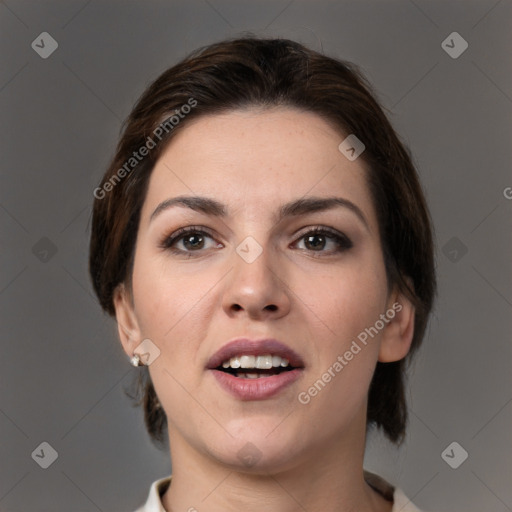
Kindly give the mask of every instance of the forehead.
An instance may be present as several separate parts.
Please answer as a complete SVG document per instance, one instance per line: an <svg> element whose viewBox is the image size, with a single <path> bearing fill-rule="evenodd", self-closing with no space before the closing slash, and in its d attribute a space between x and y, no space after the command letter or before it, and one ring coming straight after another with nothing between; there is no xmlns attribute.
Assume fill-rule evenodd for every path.
<svg viewBox="0 0 512 512"><path fill-rule="evenodd" d="M319 116L292 108L279 107L270 109L254 108L233 111L223 114L203 116L192 121L176 134L162 154L153 169L143 210L143 217L149 216L158 203L174 196L194 194L216 198L234 209L244 208L246 212L263 208L274 210L276 205L308 195L323 196L341 195L354 202L371 218L372 205L366 182L366 167L361 157L351 162L339 151L338 146L346 136Z"/></svg>

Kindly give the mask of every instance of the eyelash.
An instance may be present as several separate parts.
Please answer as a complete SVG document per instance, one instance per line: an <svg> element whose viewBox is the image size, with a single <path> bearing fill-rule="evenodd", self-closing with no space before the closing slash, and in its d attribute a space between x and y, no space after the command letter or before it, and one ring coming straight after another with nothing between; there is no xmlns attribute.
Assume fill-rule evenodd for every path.
<svg viewBox="0 0 512 512"><path fill-rule="evenodd" d="M343 252L353 247L353 244L347 236L329 228L321 226L316 226L306 232L301 234L297 241L299 241L311 235L323 235L335 241L338 246L335 250L330 252L326 251L307 251L313 253L328 254L339 253ZM171 247L177 242L184 238L187 235L194 234L205 235L213 239L213 235L207 229L197 226L190 226L181 229L166 237L160 242L159 247L176 254L187 254L190 258L194 252L201 252L201 250L195 251L185 251Z"/></svg>

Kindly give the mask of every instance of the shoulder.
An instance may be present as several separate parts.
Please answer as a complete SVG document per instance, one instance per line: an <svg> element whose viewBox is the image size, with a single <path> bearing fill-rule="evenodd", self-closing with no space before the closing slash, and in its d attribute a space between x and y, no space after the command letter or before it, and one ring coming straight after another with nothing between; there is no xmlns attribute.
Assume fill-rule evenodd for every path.
<svg viewBox="0 0 512 512"><path fill-rule="evenodd" d="M394 504L391 512L423 512L415 506L406 496L401 489L395 488L393 496Z"/></svg>
<svg viewBox="0 0 512 512"><path fill-rule="evenodd" d="M378 475L364 470L364 476L365 480L373 489L379 493L386 499L393 502L392 512L421 512L406 496L401 489L393 486L384 479Z"/></svg>

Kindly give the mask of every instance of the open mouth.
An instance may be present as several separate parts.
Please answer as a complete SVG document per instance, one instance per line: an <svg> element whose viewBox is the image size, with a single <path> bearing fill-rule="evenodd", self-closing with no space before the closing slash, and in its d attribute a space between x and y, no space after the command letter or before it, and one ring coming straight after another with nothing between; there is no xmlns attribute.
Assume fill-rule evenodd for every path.
<svg viewBox="0 0 512 512"><path fill-rule="evenodd" d="M290 364L288 360L279 356L270 354L258 356L246 355L236 356L225 361L214 369L242 379L258 379L280 374L294 370L296 368Z"/></svg>
<svg viewBox="0 0 512 512"><path fill-rule="evenodd" d="M229 344L215 354L207 364L206 368L213 371L212 373L219 385L238 400L245 401L267 400L277 396L303 376L304 364L300 356L277 340L264 340L257 343L244 340Z"/></svg>
<svg viewBox="0 0 512 512"><path fill-rule="evenodd" d="M266 377L270 377L273 375L277 375L294 370L296 369L292 366L288 366L285 368L272 368L268 369L252 368L248 369L244 368L224 368L221 366L217 366L216 370L232 375L241 379L258 379Z"/></svg>

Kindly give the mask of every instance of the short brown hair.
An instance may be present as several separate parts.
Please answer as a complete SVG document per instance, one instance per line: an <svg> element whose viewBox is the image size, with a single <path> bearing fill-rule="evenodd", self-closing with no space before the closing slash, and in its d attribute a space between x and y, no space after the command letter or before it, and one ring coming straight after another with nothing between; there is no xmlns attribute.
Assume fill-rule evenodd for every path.
<svg viewBox="0 0 512 512"><path fill-rule="evenodd" d="M388 363L377 363L368 395L367 426L381 427L392 442L401 442L405 433L407 414L404 382L406 365L422 341L436 291L433 238L430 216L417 174L407 150L398 137L380 106L371 87L355 65L320 54L292 41L283 39L265 39L250 36L223 41L200 49L163 73L145 90L125 122L115 155L103 177L94 201L90 247L89 269L94 289L104 310L114 317L113 293L118 284L125 283L130 287L136 238L141 208L145 198L150 175L158 158L176 132L198 117L250 106L270 107L287 106L317 114L345 135L354 134L365 144L365 150L361 157L368 167L367 180L377 215L389 289L395 287L409 298L415 306L415 329L410 352L404 360ZM144 366L139 384L143 394L146 427L152 439L162 442L167 424L165 414L159 403L148 372ZM165 119L178 111L192 100L198 103L178 123L169 128L154 149L130 171L126 173L126 163L133 153L145 145ZM125 171L121 180L119 172L124 165ZM412 288L406 283L408 277L412 282Z"/></svg>

